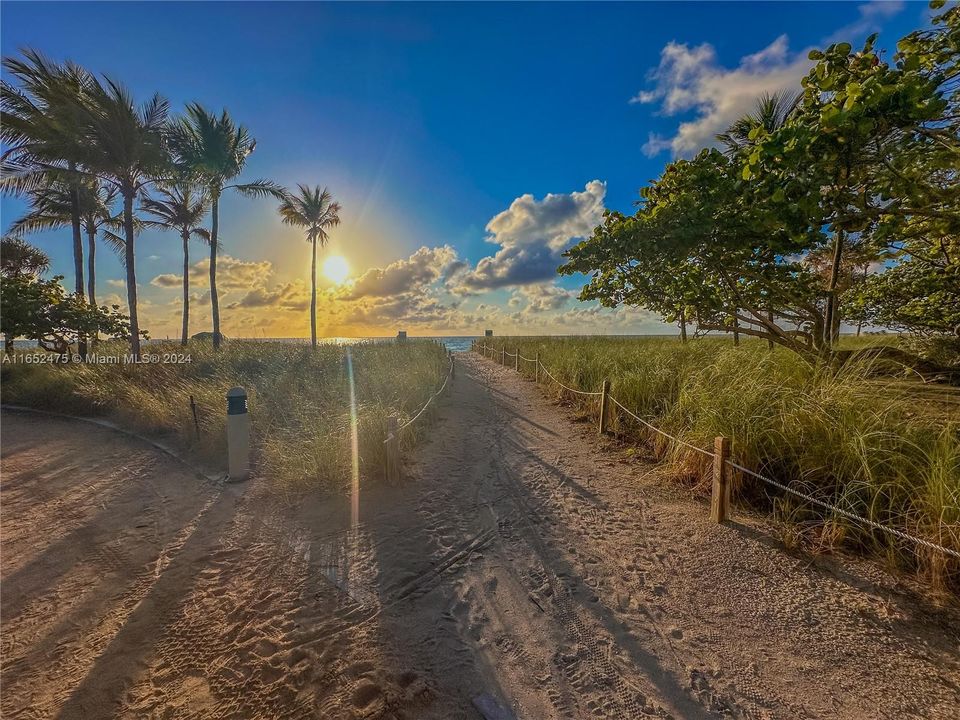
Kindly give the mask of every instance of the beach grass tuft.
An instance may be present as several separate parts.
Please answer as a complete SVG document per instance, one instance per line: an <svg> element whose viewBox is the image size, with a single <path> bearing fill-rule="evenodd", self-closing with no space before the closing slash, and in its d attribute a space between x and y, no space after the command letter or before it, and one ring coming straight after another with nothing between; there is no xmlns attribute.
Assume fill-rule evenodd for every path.
<svg viewBox="0 0 960 720"><path fill-rule="evenodd" d="M351 472L351 415L347 357L349 352L355 384L360 469L366 474L377 473L382 465L387 418L395 414L401 423L420 409L442 382L447 370L447 352L434 342L412 340L405 343L372 342L349 345L325 344L313 350L306 344L230 341L217 353L208 343L193 341L185 348L175 343L152 343L146 350L155 357L185 355L190 361L141 364L32 364L10 363L3 365L3 402L75 414L109 417L129 429L170 439L202 462L214 467L223 466L226 450L225 425L225 393L231 386L244 386L248 392L255 461L258 471L288 491L315 489L339 491L349 483ZM124 345L100 344L97 355L114 357L125 353ZM419 422L403 433L402 442L411 445L424 430ZM191 407L190 396L198 407L196 424Z"/></svg>
<svg viewBox="0 0 960 720"><path fill-rule="evenodd" d="M932 387L904 377L883 377L870 362L850 362L839 370L811 365L794 354L753 340L734 346L729 339L700 339L684 344L673 338L488 338L486 342L533 359L538 351L543 364L561 382L583 390L599 390L604 379L610 379L612 396L660 429L698 447L711 450L715 436L729 437L735 462L852 513L960 552L960 394L954 388ZM740 501L771 510L789 522L792 533L811 538L823 549L840 544L888 557L899 564L919 567L936 584L959 581L960 564L953 558L868 528L745 475L734 479ZM656 456L670 462L676 476L708 491L709 459L646 430L621 412L612 412L611 428L627 438L647 443ZM597 399L571 397L547 379L549 391L581 405L581 411L596 417ZM532 379L535 363L521 362L521 372Z"/></svg>

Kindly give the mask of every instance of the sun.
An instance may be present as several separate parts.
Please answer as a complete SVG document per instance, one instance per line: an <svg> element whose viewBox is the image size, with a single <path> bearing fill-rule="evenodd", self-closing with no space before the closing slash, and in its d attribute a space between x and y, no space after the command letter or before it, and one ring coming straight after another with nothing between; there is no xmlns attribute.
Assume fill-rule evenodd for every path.
<svg viewBox="0 0 960 720"><path fill-rule="evenodd" d="M325 276L335 284L341 284L349 277L349 266L345 258L341 256L330 256L325 261L323 265L323 272Z"/></svg>

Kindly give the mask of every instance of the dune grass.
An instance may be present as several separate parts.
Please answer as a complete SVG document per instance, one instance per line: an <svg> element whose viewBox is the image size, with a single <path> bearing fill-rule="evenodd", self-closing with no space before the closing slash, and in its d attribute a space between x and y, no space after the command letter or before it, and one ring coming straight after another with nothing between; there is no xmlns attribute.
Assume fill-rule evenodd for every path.
<svg viewBox="0 0 960 720"><path fill-rule="evenodd" d="M175 439L178 445L200 460L218 468L225 464L225 392L235 384L247 388L257 469L285 490L314 489L337 491L350 481L350 436L351 419L347 356L351 358L355 382L360 464L365 474L379 472L383 459L382 445L388 416L395 415L402 421L417 411L441 383L447 370L446 350L433 342L363 343L348 346L322 345L314 352L308 345L230 341L217 353L207 343L193 342L185 349L174 343L150 344L145 350L151 354L186 353L191 361L182 363L130 364L2 365L2 402L77 414L107 416L134 430ZM418 422L401 436L406 445L415 442L424 425ZM126 349L118 345L99 345L97 352L102 355L122 355ZM193 396L198 409L199 434L195 426L189 396Z"/></svg>
<svg viewBox="0 0 960 720"><path fill-rule="evenodd" d="M542 362L559 381L580 389L599 390L604 378L611 380L611 395L657 427L698 447L710 449L716 436L729 437L734 461L858 515L960 551L960 394L945 389L938 395L928 386L898 378L882 379L868 363L849 364L838 372L811 366L790 352L778 349L771 353L764 342L748 341L735 348L729 339L700 339L683 344L673 338L492 338L486 342L533 359L538 351ZM824 548L840 543L887 556L892 562L920 567L935 584L959 584L960 566L955 559L861 527L838 514L825 511L748 476L735 478L739 500L770 509L789 521L786 533ZM678 476L706 487L710 460L644 429L621 413L613 411L611 427L631 439L649 441L656 455L670 461ZM594 419L598 413L596 398L567 397ZM532 379L535 364L521 361L520 372ZM566 394L547 379L543 382L559 397Z"/></svg>

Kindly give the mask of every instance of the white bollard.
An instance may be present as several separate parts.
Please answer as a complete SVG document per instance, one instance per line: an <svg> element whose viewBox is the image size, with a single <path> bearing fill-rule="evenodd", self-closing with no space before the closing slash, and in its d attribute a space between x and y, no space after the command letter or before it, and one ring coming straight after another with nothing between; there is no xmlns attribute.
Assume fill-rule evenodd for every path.
<svg viewBox="0 0 960 720"><path fill-rule="evenodd" d="M228 474L230 481L239 482L247 479L249 475L250 435L249 419L247 403L247 394L243 387L233 387L227 393L227 434L228 456Z"/></svg>

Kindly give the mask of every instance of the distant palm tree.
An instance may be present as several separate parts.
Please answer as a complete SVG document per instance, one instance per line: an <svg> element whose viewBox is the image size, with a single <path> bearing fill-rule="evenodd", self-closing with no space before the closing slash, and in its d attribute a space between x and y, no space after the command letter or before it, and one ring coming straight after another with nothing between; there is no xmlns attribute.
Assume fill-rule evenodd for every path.
<svg viewBox="0 0 960 720"><path fill-rule="evenodd" d="M169 132L170 147L179 168L190 174L205 187L211 204L210 257L209 269L214 348L219 348L221 343L219 303L216 276L219 235L219 200L224 191L230 189L249 197L272 196L282 200L286 197L283 187L269 180L261 179L246 184L227 184L242 173L247 157L255 150L256 142L242 125L236 125L225 109L218 116L195 102L186 107L186 116L172 123Z"/></svg>
<svg viewBox="0 0 960 720"><path fill-rule="evenodd" d="M26 242L22 238L8 235L0 239L0 269L3 275L13 277L25 275L32 275L37 276L50 269L50 259L43 251Z"/></svg>
<svg viewBox="0 0 960 720"><path fill-rule="evenodd" d="M122 222L127 293L131 333L131 353L140 356L140 328L138 316L134 245L137 225L134 214L134 201L152 183L169 175L170 167L163 134L169 107L165 99L157 94L137 108L131 95L121 84L106 78L103 83L93 81L90 90L91 103L84 117L82 164L87 172L116 189L122 199Z"/></svg>
<svg viewBox="0 0 960 720"><path fill-rule="evenodd" d="M96 276L95 265L97 232L104 226L116 227L120 220L112 211L111 207L116 197L116 190L98 182L88 180L80 184L77 195L82 229L86 233L88 241L87 266L87 300L92 305L96 305ZM10 234L19 235L70 226L73 218L74 204L74 189L63 182L55 182L47 186L33 189L28 194L29 211L11 225ZM112 233L105 233L103 239L123 256L123 246Z"/></svg>
<svg viewBox="0 0 960 720"><path fill-rule="evenodd" d="M750 132L759 127L771 134L783 126L802 98L802 94L782 91L771 93L764 93L757 100L753 110L737 119L724 133L716 135L716 139L725 146L728 155L733 155L751 143Z"/></svg>
<svg viewBox="0 0 960 720"><path fill-rule="evenodd" d="M4 80L0 86L0 137L7 146L2 156L2 191L22 194L57 181L64 182L69 188L75 274L75 292L82 297L84 292L83 244L79 203L81 176L78 168L82 142L80 129L86 95L92 79L87 71L70 63L62 65L54 63L35 50L25 49L22 58L3 58L3 66L17 82L17 87Z"/></svg>
<svg viewBox="0 0 960 720"><path fill-rule="evenodd" d="M207 210L208 204L206 195L187 182L180 182L175 184L159 186L157 190L158 197L145 198L141 204L141 209L155 219L150 224L179 232L183 247L183 301L181 345L187 345L189 337L190 273L189 244L191 236L199 237L209 243L210 235L207 230L200 227Z"/></svg>
<svg viewBox="0 0 960 720"><path fill-rule="evenodd" d="M325 188L321 189L319 185L313 188L300 184L297 194L290 193L281 204L279 211L284 223L305 228L307 241L312 243L311 284L311 303L310 310L312 347L317 347L316 317L316 277L317 245L325 246L329 238L327 230L340 224L339 212L341 208L339 203L334 201L330 192Z"/></svg>
<svg viewBox="0 0 960 720"><path fill-rule="evenodd" d="M742 116L737 120L724 132L715 136L720 143L725 146L727 156L734 156L752 143L750 135L755 128L761 128L768 133L773 133L783 127L802 99L802 94L785 91L771 93L764 93L757 100L753 111ZM739 345L739 324L735 312L733 312L733 325L734 343ZM773 322L773 312L768 310L767 315L769 321ZM768 340L768 348L773 351L774 345L772 340Z"/></svg>

